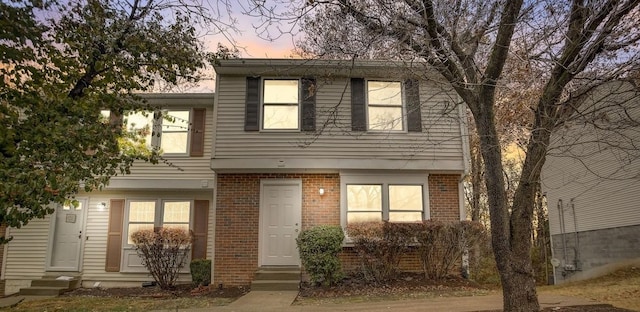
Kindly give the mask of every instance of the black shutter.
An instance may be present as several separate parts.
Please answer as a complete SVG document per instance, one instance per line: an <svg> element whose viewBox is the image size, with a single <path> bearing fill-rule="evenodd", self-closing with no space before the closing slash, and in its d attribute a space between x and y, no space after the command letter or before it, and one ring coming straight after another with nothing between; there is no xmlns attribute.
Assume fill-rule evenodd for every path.
<svg viewBox="0 0 640 312"><path fill-rule="evenodd" d="M313 78L302 78L302 99L301 103L302 119L302 131L316 131L316 80Z"/></svg>
<svg viewBox="0 0 640 312"><path fill-rule="evenodd" d="M351 78L351 107L352 127L352 131L366 131L366 112L365 89L364 78Z"/></svg>
<svg viewBox="0 0 640 312"><path fill-rule="evenodd" d="M259 119L260 97L260 77L246 77L246 95L245 118L245 131L259 131Z"/></svg>
<svg viewBox="0 0 640 312"><path fill-rule="evenodd" d="M419 92L419 80L405 80L405 86L407 105L407 126L409 132L422 132L421 107Z"/></svg>

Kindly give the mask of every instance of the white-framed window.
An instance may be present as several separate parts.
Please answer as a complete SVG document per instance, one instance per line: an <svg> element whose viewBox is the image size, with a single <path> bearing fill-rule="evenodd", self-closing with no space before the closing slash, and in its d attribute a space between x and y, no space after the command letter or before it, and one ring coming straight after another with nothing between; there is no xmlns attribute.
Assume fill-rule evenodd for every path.
<svg viewBox="0 0 640 312"><path fill-rule="evenodd" d="M263 79L262 112L262 129L267 130L296 130L300 128L300 105L299 100L300 96L299 79Z"/></svg>
<svg viewBox="0 0 640 312"><path fill-rule="evenodd" d="M341 173L341 197L342 225L346 227L349 223L379 221L402 222L416 222L429 219L428 199L428 174L408 174L404 175L390 174L371 174L359 173Z"/></svg>
<svg viewBox="0 0 640 312"><path fill-rule="evenodd" d="M189 151L189 130L191 111L184 109L165 109L157 112L145 111L131 112L124 115L124 122L127 130L137 134L144 139L144 143L150 148L157 148L165 155L187 155Z"/></svg>
<svg viewBox="0 0 640 312"><path fill-rule="evenodd" d="M130 247L134 244L131 238L131 234L138 230L145 229L152 229L162 227L181 228L188 231L190 227L191 217L193 210L193 201L189 200L133 199L127 201L125 212L125 232L126 242L124 246Z"/></svg>
<svg viewBox="0 0 640 312"><path fill-rule="evenodd" d="M398 81L384 81L368 80L366 83L367 107L367 124L368 130L381 131L404 131L404 121L402 83Z"/></svg>

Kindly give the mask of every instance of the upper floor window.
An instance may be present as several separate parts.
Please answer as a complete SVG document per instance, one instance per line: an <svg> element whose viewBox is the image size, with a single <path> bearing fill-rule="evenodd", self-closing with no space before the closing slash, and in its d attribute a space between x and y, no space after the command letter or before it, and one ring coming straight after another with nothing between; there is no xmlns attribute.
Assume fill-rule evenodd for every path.
<svg viewBox="0 0 640 312"><path fill-rule="evenodd" d="M292 130L299 129L299 80L285 80L265 79L263 82L263 94L262 123L263 129L274 130Z"/></svg>
<svg viewBox="0 0 640 312"><path fill-rule="evenodd" d="M381 80L367 80L363 78L351 78L350 82L351 92L351 119L353 131L394 132L406 131L411 132L422 132L422 117L420 95L420 81L413 79L407 79L403 81Z"/></svg>
<svg viewBox="0 0 640 312"><path fill-rule="evenodd" d="M367 104L368 130L387 130L400 131L404 130L403 114L402 87L401 82L387 81L367 81Z"/></svg>
<svg viewBox="0 0 640 312"><path fill-rule="evenodd" d="M189 150L189 140L190 110L163 110L154 113L146 111L140 112L133 112L126 114L124 120L128 131L136 133L140 138L144 139L144 143L150 148L158 148L165 154L171 154L176 155L187 154Z"/></svg>

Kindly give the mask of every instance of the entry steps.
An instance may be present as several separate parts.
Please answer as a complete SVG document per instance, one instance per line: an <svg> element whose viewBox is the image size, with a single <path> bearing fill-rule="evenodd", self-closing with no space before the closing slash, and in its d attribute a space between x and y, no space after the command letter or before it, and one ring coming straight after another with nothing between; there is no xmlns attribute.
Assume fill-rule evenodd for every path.
<svg viewBox="0 0 640 312"><path fill-rule="evenodd" d="M256 272L255 278L251 284L251 291L298 291L301 279L301 269L297 266L262 266Z"/></svg>
<svg viewBox="0 0 640 312"><path fill-rule="evenodd" d="M58 279L59 276L46 275L39 279L31 280L31 286L27 288L21 288L18 294L25 296L57 296L67 291L80 287L81 282L78 277L64 275L65 279Z"/></svg>

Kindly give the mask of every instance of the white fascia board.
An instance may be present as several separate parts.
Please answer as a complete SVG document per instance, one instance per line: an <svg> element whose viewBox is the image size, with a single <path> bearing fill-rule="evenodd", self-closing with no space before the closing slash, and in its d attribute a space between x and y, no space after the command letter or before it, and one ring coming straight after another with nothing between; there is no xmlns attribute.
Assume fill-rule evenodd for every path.
<svg viewBox="0 0 640 312"><path fill-rule="evenodd" d="M211 169L217 172L253 172L259 170L272 170L276 169L281 170L346 170L351 169L360 170L421 170L449 172L464 172L464 165L462 160L417 160L395 159L325 159L303 158L272 158L250 159L236 159L212 159L211 164Z"/></svg>
<svg viewBox="0 0 640 312"><path fill-rule="evenodd" d="M179 189L200 190L213 189L215 185L215 180L212 173L212 178L208 179L149 179L127 178L111 178L109 185L105 187L105 190L124 190L147 189Z"/></svg>

